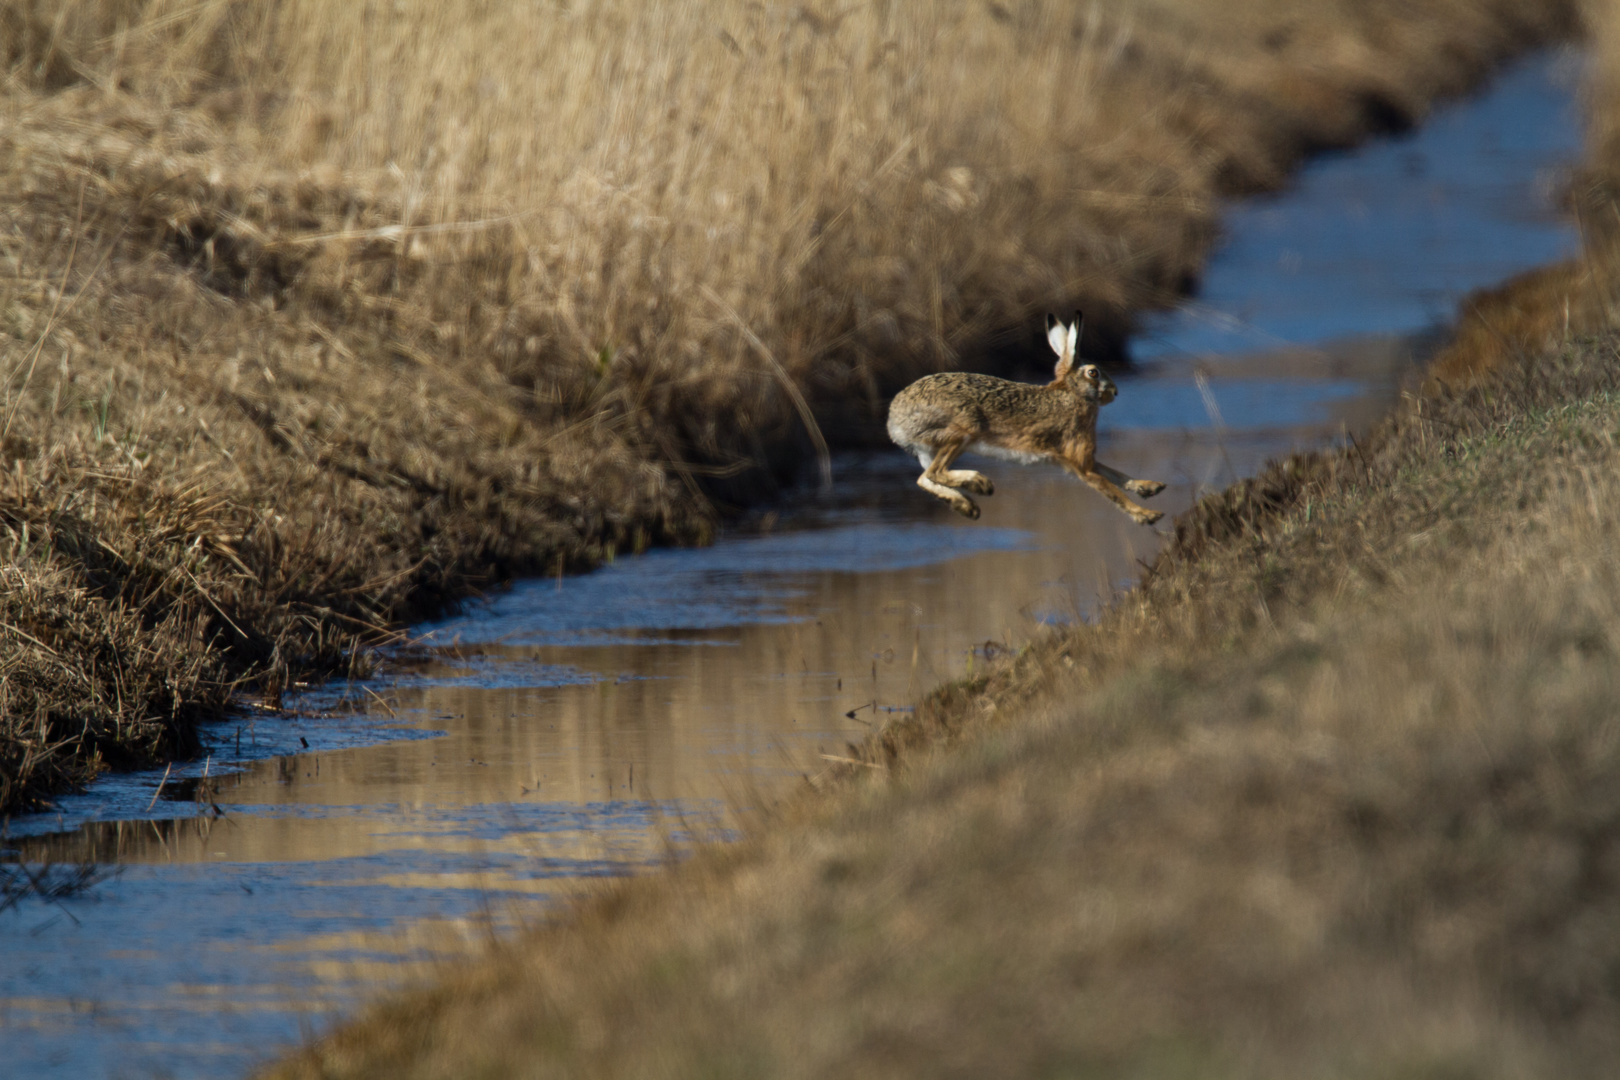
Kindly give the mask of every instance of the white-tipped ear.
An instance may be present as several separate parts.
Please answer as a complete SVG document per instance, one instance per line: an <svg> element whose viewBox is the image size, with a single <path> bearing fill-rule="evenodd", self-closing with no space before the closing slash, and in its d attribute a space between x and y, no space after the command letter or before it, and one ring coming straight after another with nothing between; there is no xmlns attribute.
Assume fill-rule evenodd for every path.
<svg viewBox="0 0 1620 1080"><path fill-rule="evenodd" d="M1067 343L1068 353L1071 358L1071 365L1078 354L1078 343L1083 323L1083 314L1077 310L1073 324L1068 328Z"/></svg>
<svg viewBox="0 0 1620 1080"><path fill-rule="evenodd" d="M1080 326L1080 317L1077 311L1076 321L1072 326L1063 324L1054 316L1048 315L1048 341L1059 358L1055 367L1054 382L1060 383L1064 381L1076 362L1078 337Z"/></svg>
<svg viewBox="0 0 1620 1080"><path fill-rule="evenodd" d="M1067 328L1059 321L1055 315L1048 313L1046 321L1046 333L1050 345L1055 354L1062 360L1065 355L1065 347L1068 339Z"/></svg>

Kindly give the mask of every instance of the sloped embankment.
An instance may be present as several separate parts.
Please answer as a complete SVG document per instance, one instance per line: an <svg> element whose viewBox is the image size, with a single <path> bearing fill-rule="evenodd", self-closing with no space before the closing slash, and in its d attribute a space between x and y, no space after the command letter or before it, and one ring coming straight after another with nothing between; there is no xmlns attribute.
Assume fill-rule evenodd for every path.
<svg viewBox="0 0 1620 1080"><path fill-rule="evenodd" d="M1367 446L1313 460L1295 498L1186 554L1166 554L1145 584L1095 625L1037 645L993 677L940 691L916 720L866 747L875 764L828 798L809 798L740 846L710 851L663 876L636 880L433 988L389 1002L273 1071L274 1076L661 1075L1606 1076L1619 1023L1620 765L1613 704L1620 689L1620 347L1614 337L1572 343L1398 419Z"/></svg>

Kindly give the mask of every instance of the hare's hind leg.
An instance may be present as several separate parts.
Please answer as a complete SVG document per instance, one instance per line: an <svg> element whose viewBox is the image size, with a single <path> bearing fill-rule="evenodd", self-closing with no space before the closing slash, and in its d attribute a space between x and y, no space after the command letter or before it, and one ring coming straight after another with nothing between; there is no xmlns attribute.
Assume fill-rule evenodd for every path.
<svg viewBox="0 0 1620 1080"><path fill-rule="evenodd" d="M988 477L974 470L954 470L949 467L965 449L965 443L950 443L939 448L931 462L925 464L926 473L936 482L951 488L964 490L985 496L994 495L994 485Z"/></svg>
<svg viewBox="0 0 1620 1080"><path fill-rule="evenodd" d="M1147 480L1133 479L1099 461L1093 461L1093 469L1111 483L1129 492L1145 498L1154 496L1163 491L1166 485L1162 482Z"/></svg>
<svg viewBox="0 0 1620 1080"><path fill-rule="evenodd" d="M975 473L964 474L950 472L946 467L961 451L961 444L949 444L931 453L920 450L917 456L925 471L917 480L917 484L925 490L950 503L953 509L971 519L978 519L980 511L976 504L953 488L952 480L960 476L979 477L988 487L988 480Z"/></svg>

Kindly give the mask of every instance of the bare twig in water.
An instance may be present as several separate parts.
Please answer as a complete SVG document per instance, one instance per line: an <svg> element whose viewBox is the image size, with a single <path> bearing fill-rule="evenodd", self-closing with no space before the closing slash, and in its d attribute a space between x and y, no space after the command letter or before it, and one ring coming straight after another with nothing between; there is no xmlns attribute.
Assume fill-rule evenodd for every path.
<svg viewBox="0 0 1620 1080"><path fill-rule="evenodd" d="M166 768L158 786L147 808L147 812L151 811L160 796L172 769L172 761Z"/></svg>
<svg viewBox="0 0 1620 1080"><path fill-rule="evenodd" d="M362 687L365 692L369 694L389 713L390 717L397 719L397 714L393 708L379 695L368 687Z"/></svg>
<svg viewBox="0 0 1620 1080"><path fill-rule="evenodd" d="M61 904L62 900L80 895L96 885L116 875L120 871L116 865L87 860L79 863L52 863L32 864L26 863L0 864L0 913L10 909L32 897L55 904L76 924L80 921Z"/></svg>
<svg viewBox="0 0 1620 1080"><path fill-rule="evenodd" d="M1235 480L1239 476L1233 465L1228 452L1225 439L1226 427L1208 379L1202 370L1195 370L1194 377L1197 388L1207 413L1211 421L1222 458L1227 468L1229 477Z"/></svg>

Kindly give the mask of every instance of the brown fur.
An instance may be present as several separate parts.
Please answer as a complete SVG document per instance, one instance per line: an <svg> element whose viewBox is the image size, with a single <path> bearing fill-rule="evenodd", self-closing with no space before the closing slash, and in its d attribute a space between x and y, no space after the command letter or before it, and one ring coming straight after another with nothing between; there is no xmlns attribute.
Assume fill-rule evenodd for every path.
<svg viewBox="0 0 1620 1080"><path fill-rule="evenodd" d="M1049 317L1048 337L1059 357L1053 382L1041 387L978 374L950 372L927 376L912 383L892 400L887 429L894 442L918 456L925 469L917 483L969 518L978 518L980 509L962 490L989 496L994 490L990 479L977 471L950 469L957 457L968 448L1028 464L1043 460L1054 462L1110 499L1140 524L1153 524L1163 515L1132 502L1125 491L1149 498L1165 488L1162 482L1132 479L1095 459L1097 411L1116 397L1117 385L1094 365L1074 366L1080 319L1068 327Z"/></svg>

